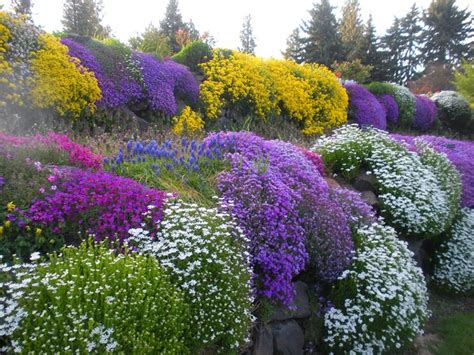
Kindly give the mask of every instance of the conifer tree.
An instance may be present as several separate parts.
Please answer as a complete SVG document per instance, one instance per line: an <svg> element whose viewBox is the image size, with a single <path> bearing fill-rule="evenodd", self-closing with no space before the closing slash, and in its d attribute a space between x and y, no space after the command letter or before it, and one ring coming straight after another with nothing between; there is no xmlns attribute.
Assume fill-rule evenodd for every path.
<svg viewBox="0 0 474 355"><path fill-rule="evenodd" d="M342 45L344 52L344 60L348 61L352 61L356 59L365 60L364 55L364 27L360 15L360 8L358 0L347 0L342 10L342 19L339 27L339 31Z"/></svg>
<svg viewBox="0 0 474 355"><path fill-rule="evenodd" d="M413 79L420 70L420 66L422 63L420 56L420 46L421 32L422 28L420 24L420 13L415 2L410 10L400 21L400 33L402 40L402 44L400 49L401 53L401 79L404 84Z"/></svg>
<svg viewBox="0 0 474 355"><path fill-rule="evenodd" d="M17 14L21 15L25 15L26 17L31 19L32 11L31 9L33 5L31 0L12 0L11 2L13 11Z"/></svg>
<svg viewBox="0 0 474 355"><path fill-rule="evenodd" d="M372 67L371 76L371 81L383 81L388 80L387 70L387 66L384 58L384 54L381 48L380 42L378 37L377 37L375 28L373 24L373 19L371 14L365 27L364 36L364 59L363 64Z"/></svg>
<svg viewBox="0 0 474 355"><path fill-rule="evenodd" d="M253 30L251 20L251 16L249 13L244 19L244 20L240 36L241 43L241 47L239 47L239 51L250 54L254 55L255 53L255 49L256 45L255 38L253 34Z"/></svg>
<svg viewBox="0 0 474 355"><path fill-rule="evenodd" d="M176 33L181 29L185 29L185 24L183 21L182 16L179 10L179 5L178 0L170 0L166 8L165 17L160 23L160 31L168 40L168 44L173 53L180 51L180 46L177 42L176 37Z"/></svg>
<svg viewBox="0 0 474 355"><path fill-rule="evenodd" d="M310 17L309 21L303 23L302 30L305 36L302 40L304 52L302 60L306 62L317 63L323 64L329 66L334 62L341 59L341 44L338 32L336 17L333 12L334 8L330 4L329 0L321 0L320 3L314 4L314 7L309 11Z"/></svg>
<svg viewBox="0 0 474 355"><path fill-rule="evenodd" d="M105 27L101 24L102 19L101 14L103 8L102 4L102 0L65 0L64 5L64 10L62 24L63 22L64 31L67 32L90 37L96 36L99 37L108 37L111 28Z"/></svg>
<svg viewBox="0 0 474 355"><path fill-rule="evenodd" d="M285 59L289 59L293 60L297 63L303 63L303 47L302 40L300 34L299 28L295 28L287 40L287 45L286 49L282 54Z"/></svg>
<svg viewBox="0 0 474 355"><path fill-rule="evenodd" d="M454 0L433 0L428 8L423 15L424 28L423 33L423 44L422 53L425 64L432 63L455 65L460 63L461 59L468 59L473 58L472 35L474 31L473 26L472 14L466 9L463 10L459 9Z"/></svg>
<svg viewBox="0 0 474 355"><path fill-rule="evenodd" d="M389 80L399 84L403 84L403 62L402 57L403 41L401 29L401 20L398 18L396 16L392 25L387 31L385 35L382 40L385 52L387 69L387 73L389 77Z"/></svg>

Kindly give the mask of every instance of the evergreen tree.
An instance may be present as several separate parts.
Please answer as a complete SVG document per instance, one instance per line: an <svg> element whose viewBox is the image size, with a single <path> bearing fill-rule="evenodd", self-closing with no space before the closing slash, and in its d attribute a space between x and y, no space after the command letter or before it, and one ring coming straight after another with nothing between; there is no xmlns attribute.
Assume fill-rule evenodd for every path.
<svg viewBox="0 0 474 355"><path fill-rule="evenodd" d="M255 38L253 35L253 30L251 22L251 16L249 13L244 19L243 25L240 36L241 43L241 47L239 47L239 51L250 54L255 54L255 49L256 45Z"/></svg>
<svg viewBox="0 0 474 355"><path fill-rule="evenodd" d="M11 2L13 11L17 14L22 15L24 15L31 19L32 11L31 9L33 4L31 0L12 0Z"/></svg>
<svg viewBox="0 0 474 355"><path fill-rule="evenodd" d="M422 27L420 25L420 12L414 3L408 14L400 20L400 34L402 38L401 55L401 79L404 84L413 79L419 71L419 67L422 63L420 56L420 40Z"/></svg>
<svg viewBox="0 0 474 355"><path fill-rule="evenodd" d="M174 53L180 51L180 46L177 42L176 38L176 34L179 29L184 29L185 25L178 7L178 0L170 0L166 8L165 17L160 23L160 31L168 40L168 44L171 49Z"/></svg>
<svg viewBox="0 0 474 355"><path fill-rule="evenodd" d="M300 32L297 27L288 38L287 41L287 48L282 54L285 59L291 59L298 63L302 63L304 59L303 47L302 40L300 36Z"/></svg>
<svg viewBox="0 0 474 355"><path fill-rule="evenodd" d="M428 8L423 15L423 21L425 25L423 32L423 44L422 53L425 64L432 63L456 65L463 59L473 58L473 54L471 37L474 31L472 24L472 15L467 9L461 10L456 5L454 0L433 0Z"/></svg>
<svg viewBox="0 0 474 355"><path fill-rule="evenodd" d="M101 23L101 13L103 8L102 4L102 0L65 0L63 18L62 22L64 27L64 32L74 33L79 35L93 37L91 36L106 37L110 34L110 28L104 27Z"/></svg>
<svg viewBox="0 0 474 355"><path fill-rule="evenodd" d="M161 58L172 55L171 50L168 45L168 40L162 32L156 27L152 24L149 24L145 30L144 33L138 36L130 38L129 43L132 49L139 50L146 53L152 53Z"/></svg>
<svg viewBox="0 0 474 355"><path fill-rule="evenodd" d="M302 39L304 51L302 60L306 62L311 62L323 64L329 67L334 62L341 59L341 45L338 33L336 17L333 12L333 8L330 4L329 0L322 0L309 11L310 17L309 21L303 23L302 30L306 36Z"/></svg>
<svg viewBox="0 0 474 355"><path fill-rule="evenodd" d="M348 61L352 61L356 59L365 60L364 55L364 27L360 15L360 8L358 0L347 0L342 10L342 19L339 27L339 31L344 53L344 60Z"/></svg>
<svg viewBox="0 0 474 355"><path fill-rule="evenodd" d="M387 69L386 64L384 60L384 53L381 51L379 38L377 37L375 28L373 24L373 19L371 14L365 27L364 36L364 59L363 64L372 67L371 75L370 76L372 81L383 81L388 80Z"/></svg>
<svg viewBox="0 0 474 355"><path fill-rule="evenodd" d="M401 20L398 18L396 16L392 25L387 31L385 35L382 40L385 51L384 54L387 67L387 73L390 81L392 81L396 83L403 84L403 57L402 59L403 40L401 28Z"/></svg>

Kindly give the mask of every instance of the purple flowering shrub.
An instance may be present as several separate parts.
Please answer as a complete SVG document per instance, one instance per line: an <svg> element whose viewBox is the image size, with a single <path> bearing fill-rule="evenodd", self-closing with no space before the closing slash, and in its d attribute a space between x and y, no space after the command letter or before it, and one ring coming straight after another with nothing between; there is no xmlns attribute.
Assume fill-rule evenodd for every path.
<svg viewBox="0 0 474 355"><path fill-rule="evenodd" d="M370 205L367 204L362 198L360 193L343 188L335 188L330 191L331 198L336 201L343 211L348 223L352 230L355 230L363 226L368 226L377 221L377 217L375 212Z"/></svg>
<svg viewBox="0 0 474 355"><path fill-rule="evenodd" d="M128 235L129 229L139 227L147 220L154 222L161 220L163 203L166 196L164 192L146 187L131 179L116 176L109 173L74 170L69 173L64 182L59 184L55 193L48 195L43 199L35 201L29 209L25 212L25 216L33 222L51 230L53 233L65 235L67 242L76 242L79 232L83 238L92 234L97 241L107 239L122 242Z"/></svg>
<svg viewBox="0 0 474 355"><path fill-rule="evenodd" d="M394 126L397 124L399 115L399 108L397 103L393 97L393 96L388 94L384 94L384 95L377 97L377 99L384 109L386 114L386 119L387 123Z"/></svg>
<svg viewBox="0 0 474 355"><path fill-rule="evenodd" d="M375 96L368 90L359 84L352 82L348 82L343 85L349 94L349 118L353 120L361 126L372 126L379 129L386 130L387 126L387 122L384 109Z"/></svg>
<svg viewBox="0 0 474 355"><path fill-rule="evenodd" d="M398 135L392 134L391 137L396 140L406 143L410 150L416 151L415 139L421 140L422 142L426 142L438 152L445 153L450 161L457 169L461 175L462 187L462 195L461 206L473 208L474 206L474 142L468 141L456 140L443 137L425 135L417 137Z"/></svg>
<svg viewBox="0 0 474 355"><path fill-rule="evenodd" d="M353 246L350 229L342 209L330 200L328 188L316 165L307 158L298 147L279 141L268 141L250 133L221 133L208 136L203 143L227 147L228 153L224 156L230 161L231 169L222 173L218 176L218 190L224 201L233 207L232 212L249 239L258 295L265 297L274 302L289 304L294 295L292 279L309 265L321 282L329 282L334 280L350 265Z"/></svg>
<svg viewBox="0 0 474 355"><path fill-rule="evenodd" d="M415 95L415 113L413 121L413 128L414 128L420 131L426 131L431 128L434 124L436 119L437 111L436 104L432 100L425 96L419 95Z"/></svg>

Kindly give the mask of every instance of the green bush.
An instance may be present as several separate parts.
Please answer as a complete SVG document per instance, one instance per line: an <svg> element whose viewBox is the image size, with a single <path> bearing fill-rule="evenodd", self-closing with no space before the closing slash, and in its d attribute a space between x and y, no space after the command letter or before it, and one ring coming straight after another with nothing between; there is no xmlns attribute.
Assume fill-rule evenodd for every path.
<svg viewBox="0 0 474 355"><path fill-rule="evenodd" d="M202 63L206 62L212 58L212 51L211 47L207 44L201 41L195 41L190 43L184 47L176 54L171 58L176 62L188 66L191 70L196 72L200 72L199 65Z"/></svg>
<svg viewBox="0 0 474 355"><path fill-rule="evenodd" d="M170 282L168 276L155 258L141 255L116 255L104 245L95 246L84 243L79 248L65 247L60 256L51 256L49 263L38 265L26 273L19 268L13 269L17 281L8 284L5 297L0 297L0 304L13 305L2 315L4 334L9 335L9 342L6 348L8 352L19 349L23 353L104 353L109 352L131 354L188 353L183 341L187 326L187 308L183 302L183 297Z"/></svg>
<svg viewBox="0 0 474 355"><path fill-rule="evenodd" d="M448 127L459 131L463 133L469 133L474 132L474 121L472 118L472 113L468 101L458 93L454 91L442 91L433 95L431 99L435 102L438 108L438 117L442 124Z"/></svg>
<svg viewBox="0 0 474 355"><path fill-rule="evenodd" d="M242 232L229 217L226 213L212 209L208 209L192 204L177 201L169 203L165 210L163 221L157 225L158 235L156 241L150 239L155 230L132 229L128 241L141 252L152 255L171 272L173 281L184 291L186 302L190 305L191 313L189 320L190 329L186 333L187 345L196 353L210 348L226 354L235 353L247 342L251 323L251 313L252 301L250 283L252 273L246 248L248 242Z"/></svg>
<svg viewBox="0 0 474 355"><path fill-rule="evenodd" d="M429 315L427 304L428 298L426 283L422 272L412 259L413 254L408 248L405 242L398 240L395 230L378 223L360 228L355 235L356 251L351 268L345 271L333 288L329 298L334 306L323 316L326 333L324 340L330 351L337 354L393 354L404 353L402 349L410 344L418 334L422 333L424 323Z"/></svg>
<svg viewBox="0 0 474 355"><path fill-rule="evenodd" d="M373 82L365 86L369 91L376 96L388 95L392 95L392 97L395 93L395 89L393 85L389 83L385 82Z"/></svg>
<svg viewBox="0 0 474 355"><path fill-rule="evenodd" d="M368 65L363 65L360 59L355 59L357 60L340 62L335 61L332 65L332 68L335 72L340 74L340 78L344 80L352 80L358 83L363 84L369 81L373 67L374 66Z"/></svg>

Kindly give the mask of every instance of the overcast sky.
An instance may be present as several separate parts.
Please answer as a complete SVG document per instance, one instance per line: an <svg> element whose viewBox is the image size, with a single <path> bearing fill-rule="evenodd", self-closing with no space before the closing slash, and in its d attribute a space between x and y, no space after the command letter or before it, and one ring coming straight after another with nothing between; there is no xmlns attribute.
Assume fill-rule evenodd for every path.
<svg viewBox="0 0 474 355"><path fill-rule="evenodd" d="M292 30L301 24L303 18L308 19L308 10L312 8L314 0L179 0L179 7L185 21L192 19L196 26L201 32L208 31L216 38L218 47L237 48L240 43L239 36L244 16L250 13L252 17L253 27L257 45L256 51L257 55L268 57L281 57L280 51L286 47L286 40ZM143 31L146 26L151 22L157 25L163 17L168 0L103 0L104 8L104 23L111 26L114 36L125 42L132 36ZM384 33L391 24L395 16L404 16L414 2L413 0L360 0L364 22L371 13L379 35ZM63 6L63 0L34 0L33 14L35 22L47 31L60 30ZM474 0L457 0L457 4L462 8L468 8L472 12L474 8ZM336 14L340 17L340 10L345 0L331 0L331 4L336 7ZM415 1L419 7L426 8L431 0ZM8 8L10 0L0 0L0 4L4 4Z"/></svg>

